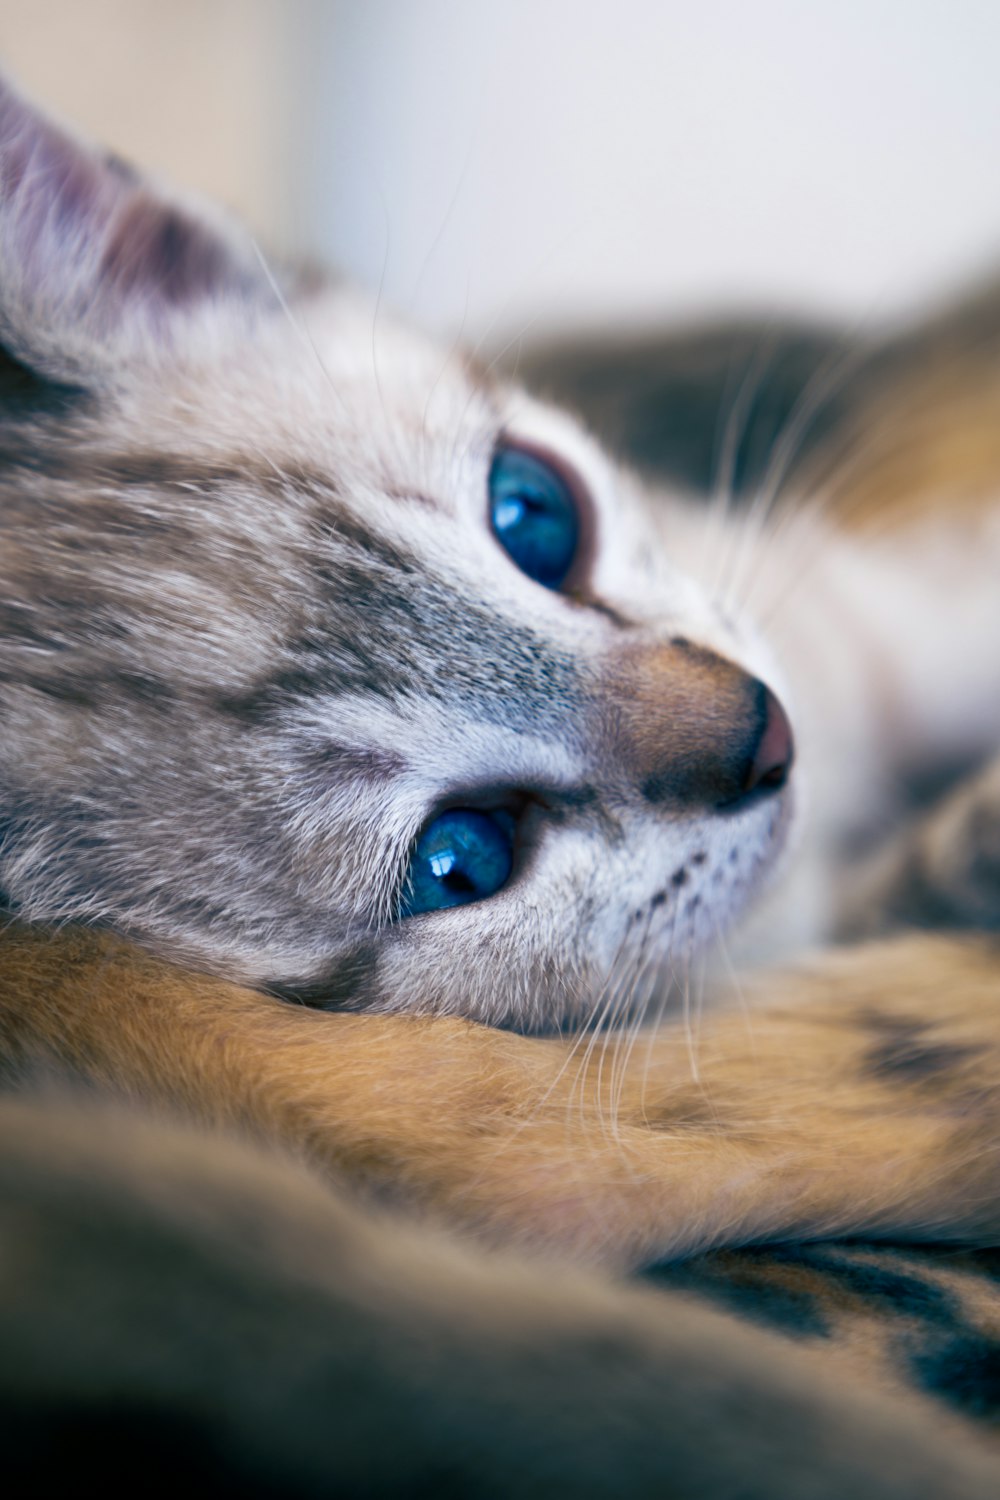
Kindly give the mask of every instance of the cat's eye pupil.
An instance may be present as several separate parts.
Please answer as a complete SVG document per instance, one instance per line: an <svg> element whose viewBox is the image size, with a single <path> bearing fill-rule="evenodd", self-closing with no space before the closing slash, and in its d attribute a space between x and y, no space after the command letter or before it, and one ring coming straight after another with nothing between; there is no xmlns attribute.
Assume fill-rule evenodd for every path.
<svg viewBox="0 0 1000 1500"><path fill-rule="evenodd" d="M513 819L505 812L484 812L472 809L452 809L435 817L423 829L412 852L400 904L400 914L404 917L466 904L487 898L497 892L509 878L513 861Z"/></svg>
<svg viewBox="0 0 1000 1500"><path fill-rule="evenodd" d="M536 456L516 448L501 447L494 456L489 478L490 514L492 528L497 539L520 570L535 581L550 589L560 589L572 567L579 543L579 520L573 495L568 485L552 466Z"/></svg>

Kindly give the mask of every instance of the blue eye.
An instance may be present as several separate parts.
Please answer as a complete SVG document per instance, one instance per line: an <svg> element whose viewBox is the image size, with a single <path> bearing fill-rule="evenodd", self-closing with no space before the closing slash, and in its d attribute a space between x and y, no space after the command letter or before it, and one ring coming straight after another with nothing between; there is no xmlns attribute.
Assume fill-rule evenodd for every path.
<svg viewBox="0 0 1000 1500"><path fill-rule="evenodd" d="M500 448L493 461L489 478L490 511L492 528L497 538L519 569L535 581L550 589L558 589L568 575L576 554L579 538L579 520L573 496L566 482L546 463L530 454L514 448Z"/></svg>
<svg viewBox="0 0 1000 1500"><path fill-rule="evenodd" d="M512 869L513 818L505 812L486 813L473 810L455 809L443 813L429 823L419 836L410 861L401 903L401 917L467 904L493 896L506 882Z"/></svg>

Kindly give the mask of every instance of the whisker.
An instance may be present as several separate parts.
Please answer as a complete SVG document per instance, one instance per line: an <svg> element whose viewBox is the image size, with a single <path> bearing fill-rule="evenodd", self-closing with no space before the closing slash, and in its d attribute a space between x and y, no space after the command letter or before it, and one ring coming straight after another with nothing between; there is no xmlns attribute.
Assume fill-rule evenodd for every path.
<svg viewBox="0 0 1000 1500"><path fill-rule="evenodd" d="M692 1021L690 978L689 966L685 965L683 973L683 990L682 1013L688 1053L691 1076L696 1085L701 1085L701 1078L698 1063L695 1036Z"/></svg>
<svg viewBox="0 0 1000 1500"><path fill-rule="evenodd" d="M579 1064L576 1076L570 1092L570 1102L579 1091L579 1121L582 1131L586 1129L585 1107L586 1103L585 1082L590 1070L594 1052L599 1040L603 1049L597 1075L595 1104L599 1123L603 1124L603 1103L601 1095L602 1071L607 1049L607 1023L617 1013L619 997L622 992L624 980L620 972L607 987L604 1002L599 1011L595 1011L590 1037Z"/></svg>
<svg viewBox="0 0 1000 1500"><path fill-rule="evenodd" d="M466 151L465 158L438 229L422 261L407 301L408 312L412 314L415 310L419 292L426 274L446 235L467 182L475 153L482 147L474 132Z"/></svg>
<svg viewBox="0 0 1000 1500"><path fill-rule="evenodd" d="M617 1077L612 1077L612 1118L616 1125L619 1120L622 1101L628 1081L632 1060L639 1037L648 1026L650 1003L661 973L662 963L653 944L644 962L637 967L631 1002L633 1018L623 1043L619 1043L619 1055L617 1059Z"/></svg>
<svg viewBox="0 0 1000 1500"><path fill-rule="evenodd" d="M427 461L427 446L429 417L433 399L448 370L453 366L463 345L465 330L469 311L471 278L466 276L465 295L462 316L458 331L447 349L428 390L423 409L421 424L421 469L426 486L428 483L429 469ZM456 434L453 445L453 455L460 437L460 429L456 429Z"/></svg>
<svg viewBox="0 0 1000 1500"><path fill-rule="evenodd" d="M745 610L756 579L752 564L761 557L761 543L766 539L770 548L774 534L773 515L787 478L809 430L829 403L870 360L873 346L856 331L854 336L837 346L821 361L800 392L772 448L767 468L751 505L736 527L733 556L739 560L730 570L726 588L727 608Z"/></svg>
<svg viewBox="0 0 1000 1500"><path fill-rule="evenodd" d="M622 1056L624 1045L621 1023L624 1019L628 1025L624 1034L626 1039L634 1028L633 1009L640 975L643 971L644 955L647 947L652 915L650 911L640 942L636 958L622 987L618 1005L609 1027L610 1035L599 1064L597 1086L599 1099L603 1099L603 1077L604 1065L610 1052L610 1076L608 1096L608 1118L611 1134L620 1150L622 1145L619 1123L620 1088Z"/></svg>
<svg viewBox="0 0 1000 1500"><path fill-rule="evenodd" d="M752 1051L756 1057L756 1036L753 1024L752 1010L747 1000L746 994L733 962L725 937L724 930L720 923L716 922L715 927L716 946L744 1019L748 1039Z"/></svg>
<svg viewBox="0 0 1000 1500"><path fill-rule="evenodd" d="M251 238L251 245L280 309L291 327L306 349L313 355L324 378L340 408L344 409L342 396L326 365L312 336L305 325L294 316L287 300L256 238Z"/></svg>
<svg viewBox="0 0 1000 1500"><path fill-rule="evenodd" d="M746 366L735 397L726 417L718 460L714 464L705 535L705 551L702 558L701 577L707 574L707 555L717 555L716 573L709 590L715 596L720 592L726 559L727 524L734 500L736 467L739 451L747 435L753 403L761 389L776 345L773 333L770 338L762 336ZM718 412L721 418L726 392Z"/></svg>

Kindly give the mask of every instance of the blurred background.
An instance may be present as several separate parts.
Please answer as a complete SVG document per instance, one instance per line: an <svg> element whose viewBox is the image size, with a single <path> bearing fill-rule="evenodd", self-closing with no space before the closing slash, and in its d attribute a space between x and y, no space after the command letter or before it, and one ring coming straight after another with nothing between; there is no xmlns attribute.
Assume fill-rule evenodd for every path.
<svg viewBox="0 0 1000 1500"><path fill-rule="evenodd" d="M521 336L682 319L741 308L836 317L857 326L890 321L990 269L1000 253L1000 7L995 0L753 0L385 0L0 0L0 54L23 87L124 154L228 203L276 250L304 250L339 265L430 328L496 349Z"/></svg>

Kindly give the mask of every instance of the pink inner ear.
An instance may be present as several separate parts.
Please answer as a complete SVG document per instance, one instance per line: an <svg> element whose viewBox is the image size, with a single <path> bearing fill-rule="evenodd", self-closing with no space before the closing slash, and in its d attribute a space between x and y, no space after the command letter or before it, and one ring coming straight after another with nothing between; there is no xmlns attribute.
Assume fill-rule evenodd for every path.
<svg viewBox="0 0 1000 1500"><path fill-rule="evenodd" d="M55 220L55 227L66 230L74 228L99 206L103 195L105 209L109 193L101 193L103 175L97 156L77 144L30 108L0 81L0 208L5 220L13 215L18 233L40 232L45 219Z"/></svg>
<svg viewBox="0 0 1000 1500"><path fill-rule="evenodd" d="M100 278L125 295L152 293L173 305L211 294L224 285L232 286L238 278L227 248L206 229L175 208L157 202L141 190L131 195L115 216L101 261Z"/></svg>
<svg viewBox="0 0 1000 1500"><path fill-rule="evenodd" d="M133 315L158 324L157 314L206 298L231 295L242 298L265 289L265 279L243 247L210 222L160 196L118 158L98 153L40 115L0 79L0 323L19 358L31 359L32 348L46 350L45 363L52 372L52 349L65 336L79 355L81 341L107 351Z"/></svg>

